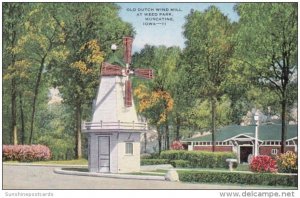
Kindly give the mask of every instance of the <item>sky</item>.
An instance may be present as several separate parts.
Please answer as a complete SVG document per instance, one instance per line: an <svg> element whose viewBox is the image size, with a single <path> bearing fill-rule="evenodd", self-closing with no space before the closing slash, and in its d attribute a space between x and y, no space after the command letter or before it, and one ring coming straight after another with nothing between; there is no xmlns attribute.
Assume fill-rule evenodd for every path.
<svg viewBox="0 0 300 198"><path fill-rule="evenodd" d="M182 49L184 47L183 26L185 22L185 16L189 13L191 9L203 11L212 5L217 6L223 13L229 17L231 21L238 21L238 15L234 11L234 7L235 3L117 3L121 8L120 12L120 16L123 20L132 24L136 32L136 33L133 45L133 50L134 52L138 51L143 48L145 44L154 45L164 45L168 47L173 46L178 46ZM145 18L164 18L173 19L173 21L149 21ZM150 25L145 23L155 23L157 22L161 22L166 24ZM166 9L163 11L157 11L157 9ZM146 14L152 14L152 16L146 16ZM175 10L171 11L174 7Z"/></svg>

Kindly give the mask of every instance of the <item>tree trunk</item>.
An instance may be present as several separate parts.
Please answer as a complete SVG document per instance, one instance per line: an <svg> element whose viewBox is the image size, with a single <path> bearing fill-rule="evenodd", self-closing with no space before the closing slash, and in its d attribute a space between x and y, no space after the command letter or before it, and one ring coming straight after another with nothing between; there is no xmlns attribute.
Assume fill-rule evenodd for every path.
<svg viewBox="0 0 300 198"><path fill-rule="evenodd" d="M211 123L212 140L212 152L215 152L215 136L216 120L216 100L213 96L211 99L211 117L212 115L211 120L212 118Z"/></svg>
<svg viewBox="0 0 300 198"><path fill-rule="evenodd" d="M32 106L31 120L30 127L30 131L29 144L32 144L33 142L33 129L35 113L37 97L38 97L39 88L41 81L42 74L44 67L44 63L46 56L44 56L41 61L41 62L38 75L37 80L35 86L33 101Z"/></svg>
<svg viewBox="0 0 300 198"><path fill-rule="evenodd" d="M287 103L285 97L281 102L282 107L281 114L282 121L281 138L281 153L284 153L285 152L286 138L287 125L286 122L287 118L286 120L286 115Z"/></svg>
<svg viewBox="0 0 300 198"><path fill-rule="evenodd" d="M147 135L145 131L144 136L144 153L147 153Z"/></svg>
<svg viewBox="0 0 300 198"><path fill-rule="evenodd" d="M160 154L161 153L162 143L161 130L160 132L159 126L155 127L157 128L158 138L158 153Z"/></svg>
<svg viewBox="0 0 300 198"><path fill-rule="evenodd" d="M21 144L24 144L25 142L25 130L24 117L23 106L22 95L20 91L19 96L20 107L21 119Z"/></svg>
<svg viewBox="0 0 300 198"><path fill-rule="evenodd" d="M180 117L176 112L176 137L175 138L178 142L179 138L180 132L180 127L181 121Z"/></svg>
<svg viewBox="0 0 300 198"><path fill-rule="evenodd" d="M81 105L79 104L77 104L76 109L76 137L75 154L76 158L78 159L82 158L82 153L81 136Z"/></svg>
<svg viewBox="0 0 300 198"><path fill-rule="evenodd" d="M16 145L18 144L17 132L16 119L16 81L14 77L11 81L11 111L12 115L11 120L12 130L13 144Z"/></svg>
<svg viewBox="0 0 300 198"><path fill-rule="evenodd" d="M165 139L166 144L165 147L166 150L169 150L170 146L170 145L169 141L170 142L169 138L170 140L169 135L169 127L168 122L167 120L165 127L165 137L166 141Z"/></svg>

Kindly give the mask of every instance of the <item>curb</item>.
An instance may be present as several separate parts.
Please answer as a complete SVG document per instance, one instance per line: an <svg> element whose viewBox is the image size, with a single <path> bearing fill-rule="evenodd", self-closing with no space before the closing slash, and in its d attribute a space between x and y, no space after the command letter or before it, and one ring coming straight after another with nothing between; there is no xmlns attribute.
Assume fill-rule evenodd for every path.
<svg viewBox="0 0 300 198"><path fill-rule="evenodd" d="M16 166L36 166L51 167L88 167L88 165L73 165L69 164L71 165L61 164L38 164L22 163L3 163L3 165Z"/></svg>
<svg viewBox="0 0 300 198"><path fill-rule="evenodd" d="M54 173L68 175L86 176L99 177L114 178L125 179L129 179L146 180L153 180L162 181L166 181L164 176L139 175L120 174L106 173L101 173L85 172L71 171L67 171L60 169L56 168L58 169L54 169Z"/></svg>

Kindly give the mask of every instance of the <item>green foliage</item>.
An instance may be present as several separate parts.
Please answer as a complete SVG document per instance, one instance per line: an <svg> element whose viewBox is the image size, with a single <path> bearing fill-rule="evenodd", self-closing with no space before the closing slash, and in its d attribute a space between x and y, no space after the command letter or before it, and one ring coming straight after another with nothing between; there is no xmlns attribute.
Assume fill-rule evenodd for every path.
<svg viewBox="0 0 300 198"><path fill-rule="evenodd" d="M183 182L187 182L208 183L229 183L253 185L264 185L277 186L275 185L282 186L294 186L294 187L298 186L298 182L297 175L283 175L266 173L262 174L258 173L254 173L232 172L224 172L204 171L178 171L179 176L179 180Z"/></svg>
<svg viewBox="0 0 300 198"><path fill-rule="evenodd" d="M158 159L159 157L159 153L154 153L148 154L150 153L144 153L146 154L141 154L141 159Z"/></svg>
<svg viewBox="0 0 300 198"><path fill-rule="evenodd" d="M185 168L190 167L190 162L187 160L171 160L170 163L173 167L180 168Z"/></svg>
<svg viewBox="0 0 300 198"><path fill-rule="evenodd" d="M159 138L159 153L161 149L161 145L162 135L165 135L166 139L167 139L165 147L168 149L169 145L169 131L170 119L174 104L172 96L173 90L176 86L174 86L177 80L176 75L176 68L180 59L180 48L176 47L170 47L168 48L164 46L155 47L153 46L145 45L145 47L141 52L133 54L133 68L139 68L144 67L154 69L154 79L150 81L146 81L135 79L133 84L135 88L136 104L137 109L140 114L144 116L148 119L149 123L157 128Z"/></svg>
<svg viewBox="0 0 300 198"><path fill-rule="evenodd" d="M165 164L169 164L169 160L167 159L141 159L141 165L154 165Z"/></svg>
<svg viewBox="0 0 300 198"><path fill-rule="evenodd" d="M206 129L210 128L211 124L211 111L210 102L207 98L203 101L199 100L196 100L195 104L189 111L185 113L186 117L185 118L190 125L195 126L198 128L202 129ZM231 102L229 98L225 95L224 94L216 104L216 108L217 118L216 122L217 126L225 126L231 123L231 122L230 118L232 113L231 106Z"/></svg>
<svg viewBox="0 0 300 198"><path fill-rule="evenodd" d="M162 151L160 157L160 158L164 159L173 160L184 160L189 161L190 167L197 168L227 168L228 166L228 162L227 164L226 159L231 158L236 158L236 156L234 153L222 152L210 152L194 151L178 150L180 151L174 150L170 150L168 151Z"/></svg>
<svg viewBox="0 0 300 198"><path fill-rule="evenodd" d="M217 127L222 123L221 119L228 118L228 116L219 116L220 109L217 108L217 104L225 93L226 81L231 80L227 76L228 69L230 65L230 60L234 51L234 45L231 38L232 38L234 31L233 25L228 18L215 6L211 6L203 12L197 11L191 11L188 16L187 15L183 33L186 39L186 47L183 52L183 55L185 63L182 69L185 73L184 76L188 76L189 84L190 86L188 91L193 96L200 99L201 103L204 102L198 113L198 114L205 119L199 119L201 123L197 123L195 124L205 128L209 127L212 134L212 141L214 144L214 135ZM193 122L199 122L197 119Z"/></svg>
<svg viewBox="0 0 300 198"><path fill-rule="evenodd" d="M108 3L86 4L68 3L40 3L28 4L6 2L4 6L3 37L4 35L3 74L5 89L3 96L5 109L4 113L5 129L4 142L11 143L13 138L12 132L15 127L18 132L18 138L22 144L29 139L29 143L43 142L51 147L54 159L68 159L74 157L74 126L76 118L74 108L75 104L84 119L90 116L92 100L95 96L95 90L99 83L99 68L104 56L111 53L110 47L111 43L122 44L122 36L134 34L131 24L122 21L118 14L119 8L116 4ZM58 87L64 104L59 107L65 111L58 111L62 114L54 116L48 108L48 91L51 86ZM61 115L68 115L60 121ZM68 116L73 113L73 118ZM76 125L80 128L80 123ZM78 137L78 142L82 141ZM81 122L80 118L76 120Z"/></svg>

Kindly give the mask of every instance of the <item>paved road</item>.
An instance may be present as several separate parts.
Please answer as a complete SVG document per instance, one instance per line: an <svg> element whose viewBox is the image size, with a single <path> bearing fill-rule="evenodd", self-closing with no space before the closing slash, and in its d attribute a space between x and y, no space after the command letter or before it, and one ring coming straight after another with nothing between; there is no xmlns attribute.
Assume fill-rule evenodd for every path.
<svg viewBox="0 0 300 198"><path fill-rule="evenodd" d="M265 188L260 186L231 185L201 184L196 184L177 182L159 181L143 180L117 179L113 178L93 177L86 176L64 175L54 173L53 170L58 167L32 166L21 166L7 165L3 164L3 189L260 189ZM272 189L274 187L264 187L268 189Z"/></svg>

